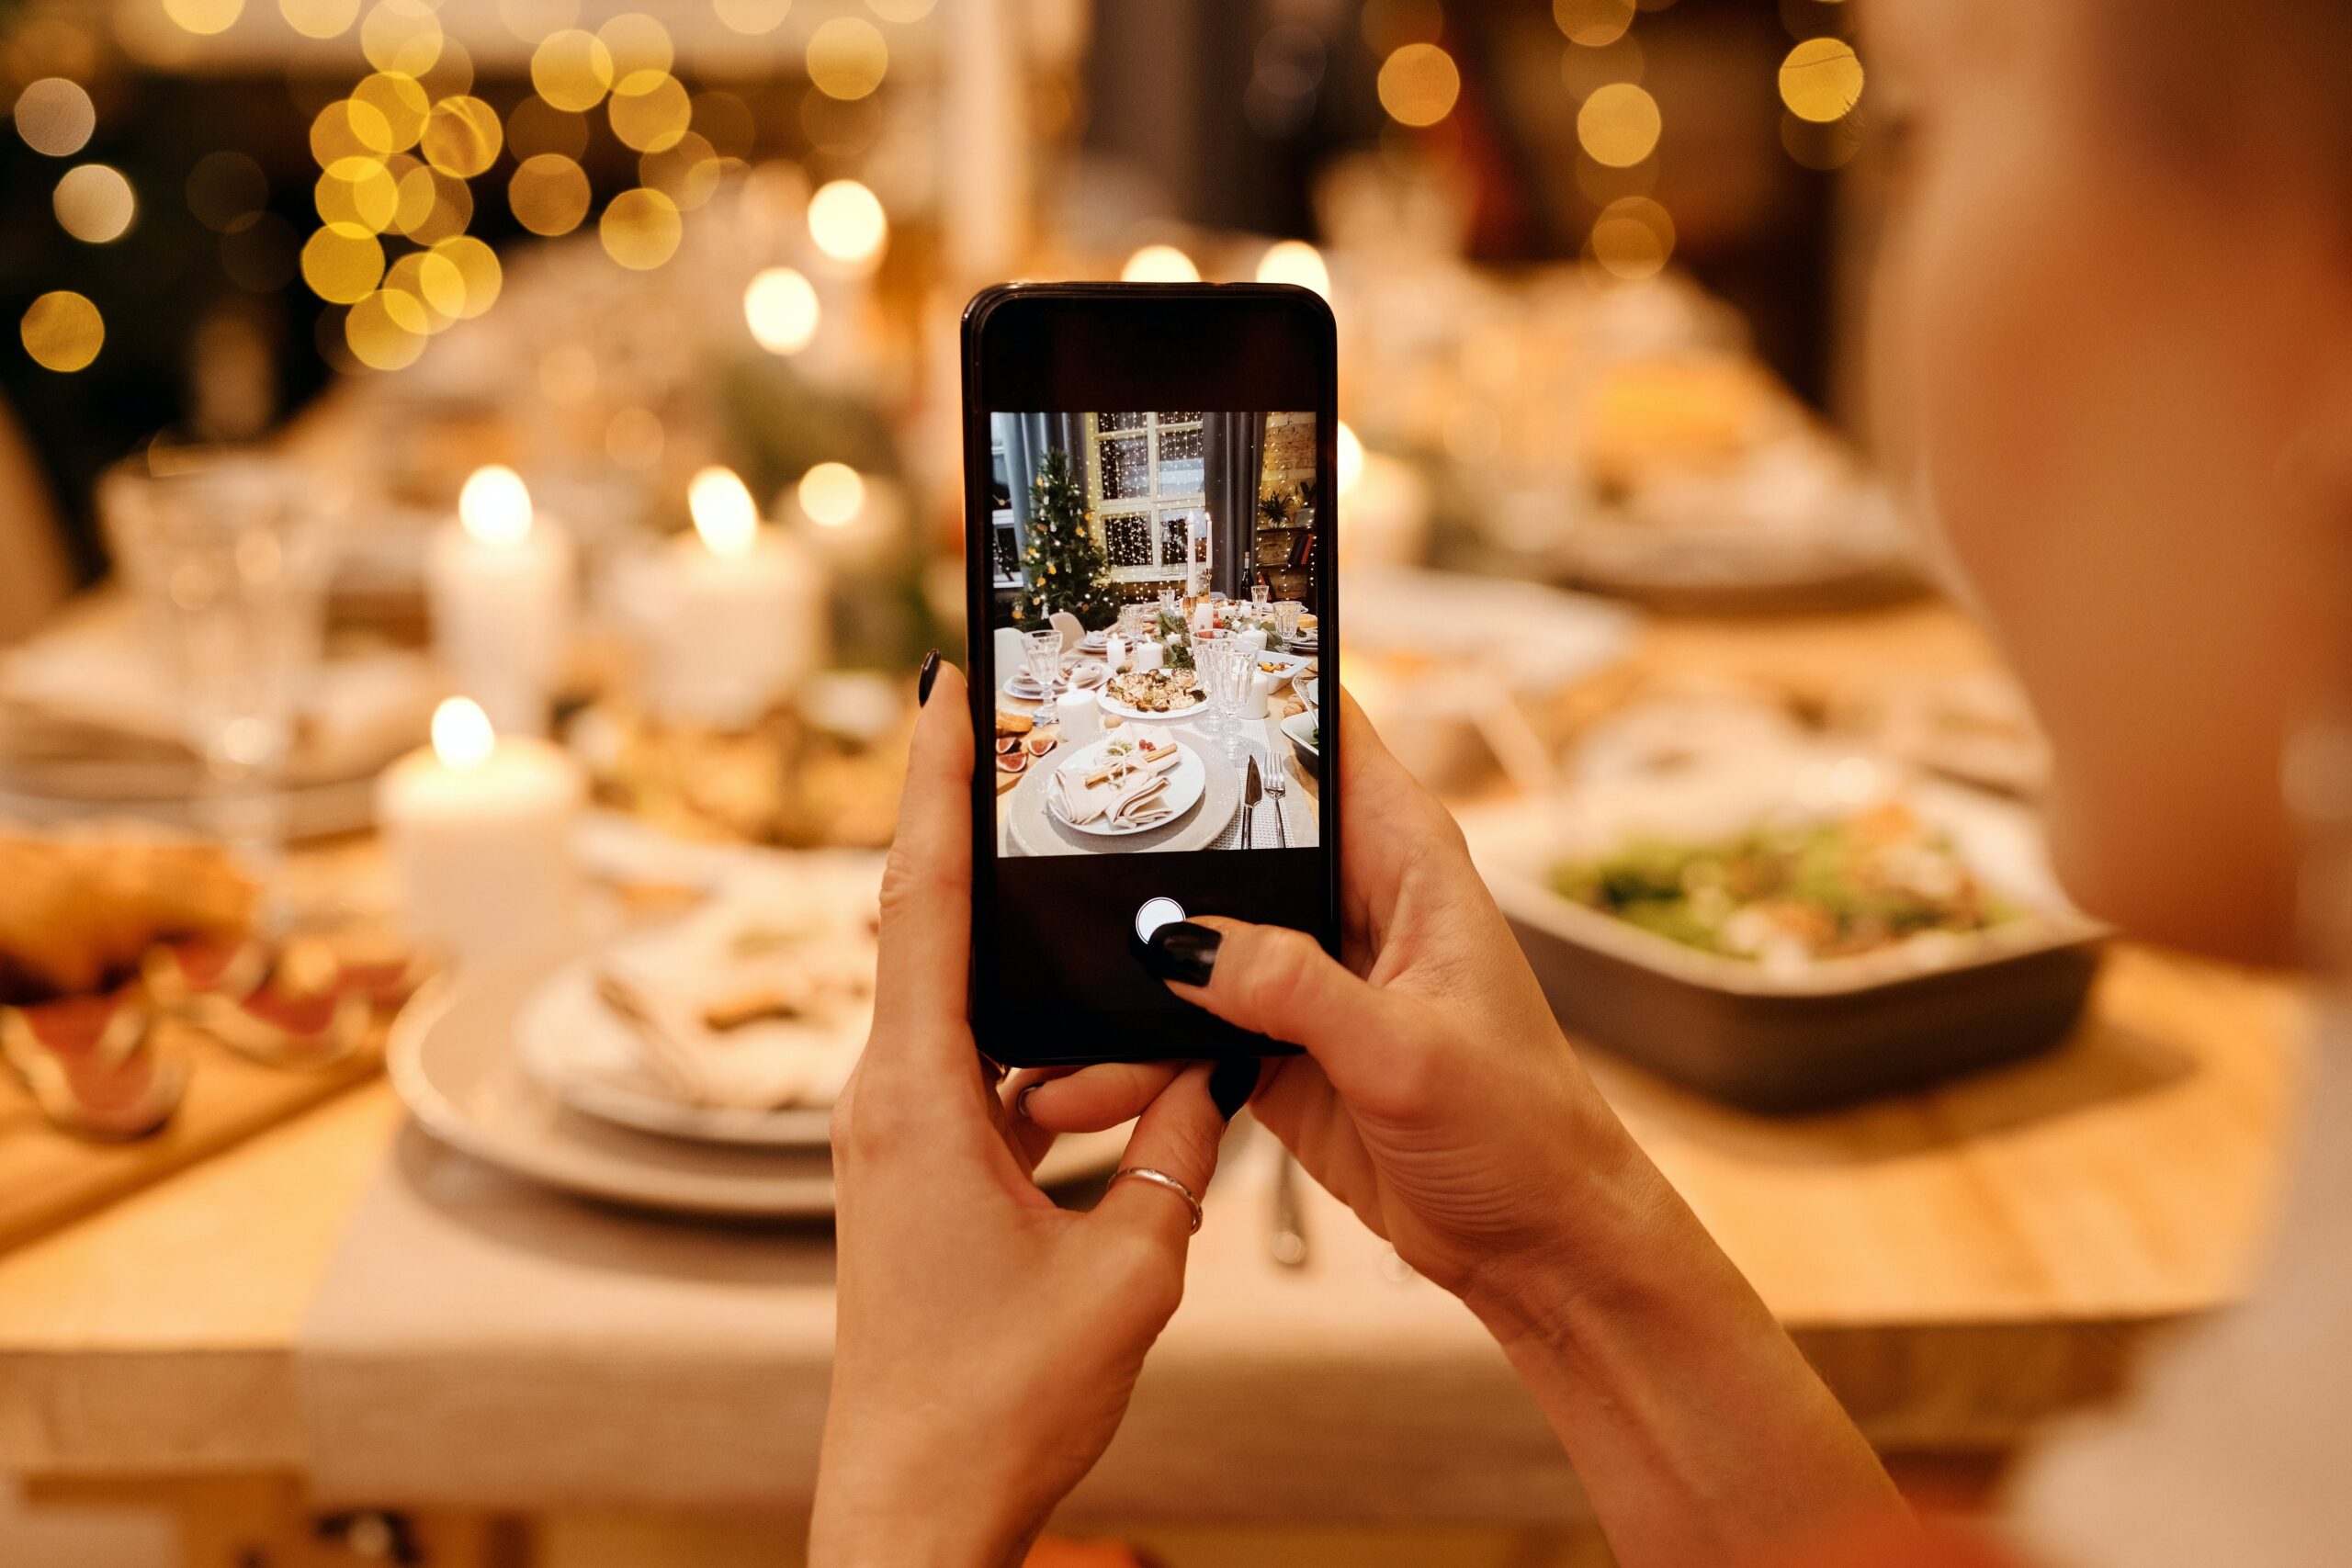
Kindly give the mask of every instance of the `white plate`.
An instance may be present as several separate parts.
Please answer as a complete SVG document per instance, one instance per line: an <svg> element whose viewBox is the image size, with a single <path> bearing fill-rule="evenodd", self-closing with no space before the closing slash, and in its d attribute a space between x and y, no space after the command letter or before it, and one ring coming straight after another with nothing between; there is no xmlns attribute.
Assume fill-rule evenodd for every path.
<svg viewBox="0 0 2352 1568"><path fill-rule="evenodd" d="M1204 699L1189 707L1164 713L1133 707L1114 696L1106 686L1098 695L1102 710L1127 719L1148 721L1161 721L1200 719L1206 716L1208 705Z"/></svg>
<svg viewBox="0 0 2352 1568"><path fill-rule="evenodd" d="M536 968L480 976L460 986L438 981L401 1011L388 1042L388 1071L396 1092L424 1129L467 1154L542 1184L618 1203L671 1213L736 1217L826 1217L834 1208L829 1153L824 1147L768 1148L724 1145L651 1135L570 1111L524 1071L513 1043L514 1023L523 1001L548 976ZM1064 1184L1110 1169L1124 1148L1125 1131L1058 1139L1036 1173L1041 1187Z"/></svg>
<svg viewBox="0 0 2352 1568"><path fill-rule="evenodd" d="M1294 679L1294 687L1310 708L1319 708L1319 676L1311 675Z"/></svg>
<svg viewBox="0 0 2352 1568"><path fill-rule="evenodd" d="M1004 683L1003 689L1006 694L1019 700L1031 701L1042 701L1046 694L1026 672L1012 675ZM1068 681L1057 682L1055 690L1057 694L1068 690Z"/></svg>
<svg viewBox="0 0 2352 1568"><path fill-rule="evenodd" d="M641 1051L631 1031L595 994L596 956L566 964L523 1002L514 1027L516 1056L532 1079L569 1108L627 1127L679 1138L766 1147L825 1147L831 1104L766 1108L690 1105L667 1093L641 1063Z"/></svg>
<svg viewBox="0 0 2352 1568"><path fill-rule="evenodd" d="M1314 738L1319 735L1319 710L1310 709L1283 718L1280 727L1283 732L1295 745L1310 757L1319 759L1319 748Z"/></svg>
<svg viewBox="0 0 2352 1568"><path fill-rule="evenodd" d="M1306 657L1269 650L1253 656L1253 664L1263 672L1271 674L1277 680L1294 680L1313 662ZM1269 665L1277 666L1275 670L1268 671L1263 668Z"/></svg>
<svg viewBox="0 0 2352 1568"><path fill-rule="evenodd" d="M1068 672L1067 682L1069 688L1079 690L1091 690L1101 686L1108 680L1110 672L1107 664L1097 660L1078 663Z"/></svg>
<svg viewBox="0 0 2352 1568"><path fill-rule="evenodd" d="M1086 834L1068 825L1048 807L1046 782L1049 771L1034 768L1001 797L1000 811L1008 831L1010 852L1025 855L1092 854L1204 850L1213 845L1240 807L1239 768L1225 761L1221 751L1197 731L1184 730L1176 736L1199 755L1205 768L1206 781L1202 798L1193 808L1154 827L1114 838Z"/></svg>
<svg viewBox="0 0 2352 1568"><path fill-rule="evenodd" d="M1146 826L1109 825L1101 819L1090 824L1072 823L1054 802L1049 784L1046 788L1048 810L1060 824L1075 831L1105 838L1122 838L1156 830L1182 817L1205 791L1207 771L1196 749L1179 743L1177 761L1168 772L1165 796L1170 808L1168 815ZM1091 771L1107 759L1109 747L1121 738L1114 737L1098 741L1057 764L1057 768L1083 762Z"/></svg>

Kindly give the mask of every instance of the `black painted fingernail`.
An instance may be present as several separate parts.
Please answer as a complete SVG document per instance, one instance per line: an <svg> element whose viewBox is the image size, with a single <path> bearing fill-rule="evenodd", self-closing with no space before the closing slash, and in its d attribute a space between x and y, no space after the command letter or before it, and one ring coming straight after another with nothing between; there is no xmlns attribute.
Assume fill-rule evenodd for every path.
<svg viewBox="0 0 2352 1568"><path fill-rule="evenodd" d="M921 666L918 686L918 701L919 706L926 703L934 684L940 665L940 655L935 649L926 653Z"/></svg>
<svg viewBox="0 0 2352 1568"><path fill-rule="evenodd" d="M1208 1085L1210 1096L1222 1116L1229 1122L1252 1094L1261 1076L1261 1062L1256 1057L1238 1057L1221 1061L1213 1069Z"/></svg>
<svg viewBox="0 0 2352 1568"><path fill-rule="evenodd" d="M1177 921L1159 926L1145 947L1144 965L1155 977L1197 986L1208 985L1222 934L1214 929L1190 921Z"/></svg>

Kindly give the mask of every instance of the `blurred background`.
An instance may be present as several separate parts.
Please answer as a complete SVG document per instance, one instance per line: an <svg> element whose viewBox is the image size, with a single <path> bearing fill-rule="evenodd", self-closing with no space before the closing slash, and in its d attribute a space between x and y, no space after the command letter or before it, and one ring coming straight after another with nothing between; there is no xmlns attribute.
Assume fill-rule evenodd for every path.
<svg viewBox="0 0 2352 1568"><path fill-rule="evenodd" d="M1338 473L1311 476L1311 421L1266 423L1251 547L1278 597L1299 592L1306 520L1333 506L1350 686L1400 755L1460 813L1482 869L1602 1089L1923 1500L1982 1510L2023 1443L2122 1385L2143 1335L2233 1299L2267 1206L2294 1065L2292 986L2116 942L2065 906L2041 850L2044 745L1989 641L1938 588L1932 547L1876 434L1905 378L1872 344L1870 261L1902 164L1903 83L1877 68L1857 0L0 0L0 1558L13 1565L794 1562L830 1361L831 1254L824 1114L871 1010L872 900L925 649L964 648L959 310L999 279L1273 280L1322 292L1340 322ZM1568 1468L1490 1342L1242 1120L1211 1201L1187 1299L1114 1446L1039 1563L1603 1563ZM996 455L999 597L1039 600L1025 558L1165 568L1208 512L1200 410L1064 421L1053 494L1015 495L1029 436L1006 421ZM1225 628L1265 658L1204 708L1283 809L1315 811L1318 698L1312 619L1235 592L1120 625L1181 641ZM1046 644L996 696L1000 834L1031 831L1065 716L1131 653L1102 615ZM1117 1145L1069 1147L1040 1179L1087 1201Z"/></svg>

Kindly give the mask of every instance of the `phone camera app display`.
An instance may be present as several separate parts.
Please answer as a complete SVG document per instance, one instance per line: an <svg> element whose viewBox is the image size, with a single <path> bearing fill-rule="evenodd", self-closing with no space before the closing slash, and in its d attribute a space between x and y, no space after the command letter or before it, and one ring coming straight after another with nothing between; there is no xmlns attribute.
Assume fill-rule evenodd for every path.
<svg viewBox="0 0 2352 1568"><path fill-rule="evenodd" d="M997 852L1001 859L1313 849L1318 842L1317 758L1320 750L1317 507L1323 494L1313 412L1145 412L991 413L992 502L989 658L996 698Z"/></svg>

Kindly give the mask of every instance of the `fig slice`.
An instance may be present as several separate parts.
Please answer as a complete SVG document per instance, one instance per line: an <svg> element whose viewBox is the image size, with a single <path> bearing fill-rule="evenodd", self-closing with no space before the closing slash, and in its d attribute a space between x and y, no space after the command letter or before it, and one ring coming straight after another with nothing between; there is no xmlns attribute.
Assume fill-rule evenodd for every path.
<svg viewBox="0 0 2352 1568"><path fill-rule="evenodd" d="M0 1053L28 1088L42 1115L61 1129L96 1141L129 1141L151 1135L165 1126L186 1095L187 1065L176 1054L166 1055L156 1045L153 1011L134 987L115 992L0 1010Z"/></svg>

